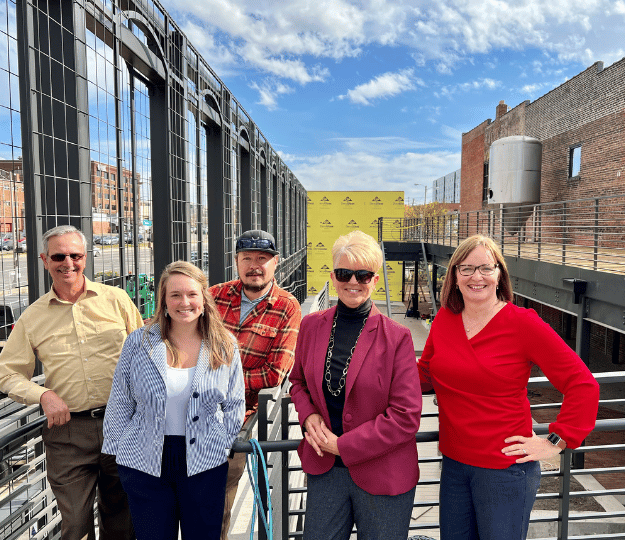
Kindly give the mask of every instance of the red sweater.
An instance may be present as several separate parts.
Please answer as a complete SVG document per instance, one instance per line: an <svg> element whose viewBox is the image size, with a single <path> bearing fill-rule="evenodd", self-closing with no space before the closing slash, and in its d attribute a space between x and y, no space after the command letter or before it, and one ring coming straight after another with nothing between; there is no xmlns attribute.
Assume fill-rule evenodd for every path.
<svg viewBox="0 0 625 540"><path fill-rule="evenodd" d="M594 427L598 408L599 386L587 367L568 345L532 310L521 308L509 303L472 339L467 338L460 314L454 314L444 308L439 311L432 324L431 330L418 365L422 390L435 390L439 407L440 452L447 457L472 466L496 469L506 468L516 462L517 456L506 457L500 450L506 446L504 439L516 435L529 437L532 433L532 421L526 388L532 363L537 364L549 380L565 396L556 421L550 425L550 431L559 434L570 448L576 448Z"/></svg>

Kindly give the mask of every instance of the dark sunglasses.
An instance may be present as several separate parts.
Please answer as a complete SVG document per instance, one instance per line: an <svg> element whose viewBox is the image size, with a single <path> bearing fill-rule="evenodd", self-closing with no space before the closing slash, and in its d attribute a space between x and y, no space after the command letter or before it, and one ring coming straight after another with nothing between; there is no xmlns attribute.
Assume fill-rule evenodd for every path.
<svg viewBox="0 0 625 540"><path fill-rule="evenodd" d="M252 248L261 249L268 249L276 251L275 245L271 240L265 239L258 239L244 238L237 241L236 246L236 250L244 250Z"/></svg>
<svg viewBox="0 0 625 540"><path fill-rule="evenodd" d="M351 280L351 277L355 275L357 282L361 284L368 284L375 275L375 272L370 271L366 270L353 270L341 268L334 270L334 274L338 282L347 282Z"/></svg>
<svg viewBox="0 0 625 540"><path fill-rule="evenodd" d="M84 258L85 254L80 254L76 253L66 254L56 253L58 254L53 254L49 256L50 259L55 262L61 262L65 261L66 257L71 257L69 258L73 261L78 261Z"/></svg>

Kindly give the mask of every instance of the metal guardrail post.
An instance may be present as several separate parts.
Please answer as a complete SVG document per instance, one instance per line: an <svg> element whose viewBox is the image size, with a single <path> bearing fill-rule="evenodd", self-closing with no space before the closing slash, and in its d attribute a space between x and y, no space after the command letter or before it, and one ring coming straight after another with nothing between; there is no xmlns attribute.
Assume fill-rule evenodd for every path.
<svg viewBox="0 0 625 540"><path fill-rule="evenodd" d="M538 246L537 255L537 260L539 261L541 260L542 240L542 207L537 207L536 212L537 210L537 242Z"/></svg>
<svg viewBox="0 0 625 540"><path fill-rule="evenodd" d="M564 540L568 539L569 519L570 493L571 467L571 450L566 447L561 456L559 488L559 495L560 497L558 515L557 536L558 540Z"/></svg>
<svg viewBox="0 0 625 540"><path fill-rule="evenodd" d="M593 269L597 271L598 265L598 252L599 234L598 230L599 226L598 227L599 219L599 200L597 197L595 200L594 227L594 237L593 260Z"/></svg>
<svg viewBox="0 0 625 540"><path fill-rule="evenodd" d="M566 202L563 202L562 223L562 241L561 246L562 244L561 264L565 265L566 261L566 243L568 235L567 232L567 217L566 213L567 209L567 205Z"/></svg>
<svg viewBox="0 0 625 540"><path fill-rule="evenodd" d="M281 452L282 464L282 486L281 501L282 507L281 534L281 538L276 540L286 540L289 536L289 520L290 516L289 507L289 452ZM281 436L282 440L289 440L289 405L291 402L290 396L283 396L281 403L280 417L281 419Z"/></svg>
<svg viewBox="0 0 625 540"><path fill-rule="evenodd" d="M266 441L268 433L268 403L271 399L271 395L260 393L257 414L258 441ZM267 507L267 497L266 490L260 488L261 507L258 508L258 540L267 540L267 534L262 523L262 513L267 518L265 510ZM269 479L265 477L263 468L258 466L258 486L265 486ZM263 449L263 456L267 462L267 451Z"/></svg>

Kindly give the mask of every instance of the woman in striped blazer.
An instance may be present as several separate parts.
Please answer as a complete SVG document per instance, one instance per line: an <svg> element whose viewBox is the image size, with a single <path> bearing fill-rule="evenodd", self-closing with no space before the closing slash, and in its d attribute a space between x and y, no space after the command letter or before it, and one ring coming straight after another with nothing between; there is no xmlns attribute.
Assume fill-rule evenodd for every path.
<svg viewBox="0 0 625 540"><path fill-rule="evenodd" d="M157 313L148 325L130 334L125 342L116 370L105 416L103 452L115 455L123 487L127 493L137 540L177 540L180 526L183 540L200 538L219 539L221 528L229 450L242 424L245 408L243 374L236 340L224 327L208 289L207 279L200 269L184 261L170 263L164 270L159 283Z"/></svg>

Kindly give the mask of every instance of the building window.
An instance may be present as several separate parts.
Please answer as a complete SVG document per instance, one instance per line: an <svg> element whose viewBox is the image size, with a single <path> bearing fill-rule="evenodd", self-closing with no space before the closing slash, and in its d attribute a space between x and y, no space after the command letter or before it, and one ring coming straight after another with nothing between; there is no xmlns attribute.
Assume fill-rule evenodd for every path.
<svg viewBox="0 0 625 540"><path fill-rule="evenodd" d="M577 146L569 149L569 178L577 177L580 173L581 161L581 146Z"/></svg>
<svg viewBox="0 0 625 540"><path fill-rule="evenodd" d="M489 187L489 162L484 163L483 172L483 203L487 204L489 201L489 196L490 192Z"/></svg>

